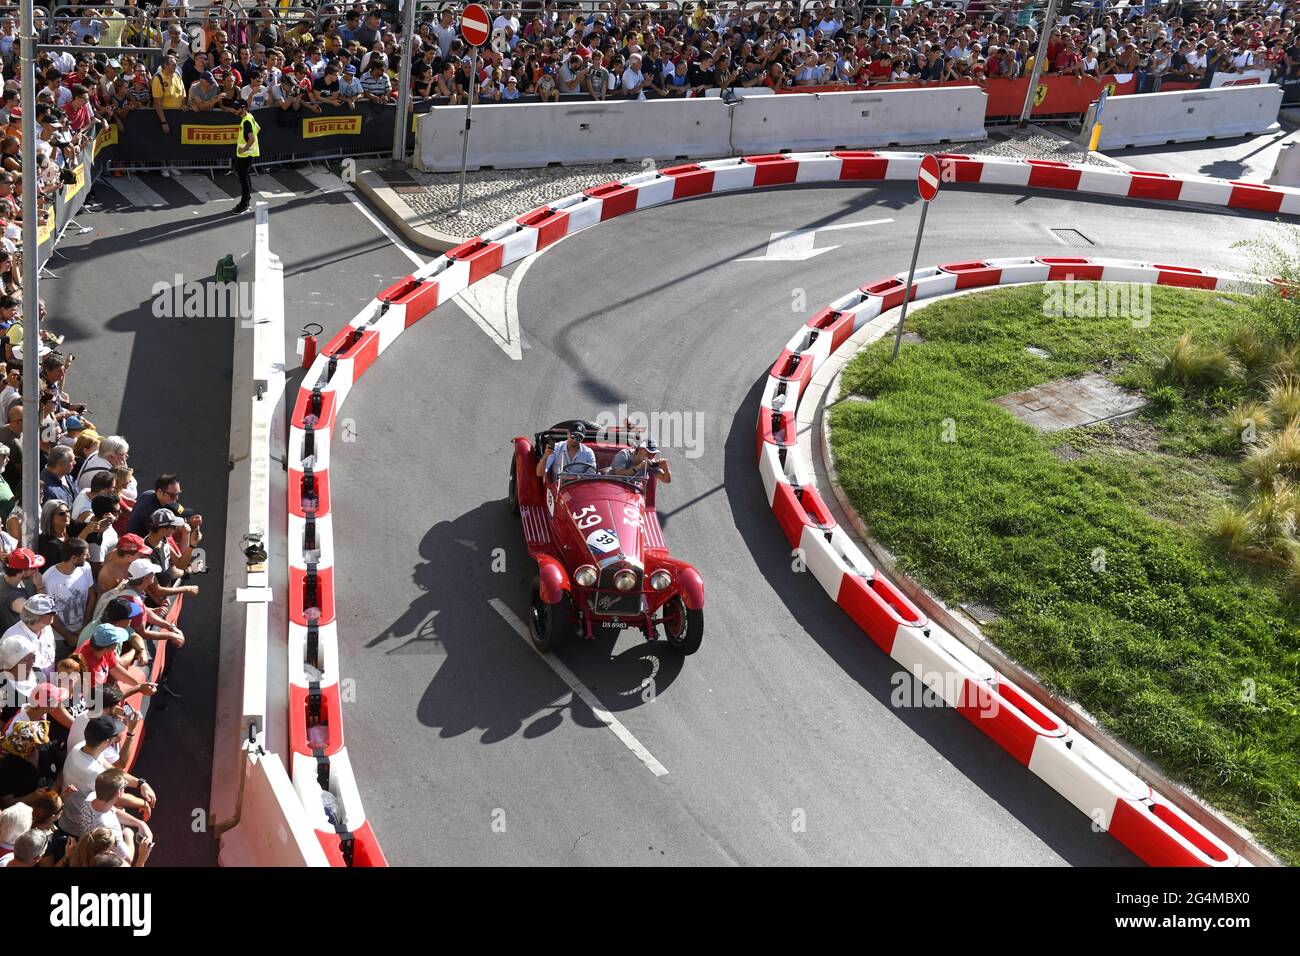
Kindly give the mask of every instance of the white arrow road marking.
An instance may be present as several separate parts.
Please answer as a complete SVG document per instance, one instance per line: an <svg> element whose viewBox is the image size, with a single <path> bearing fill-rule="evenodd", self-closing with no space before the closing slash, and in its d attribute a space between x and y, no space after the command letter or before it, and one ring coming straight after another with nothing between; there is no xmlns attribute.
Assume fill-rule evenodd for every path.
<svg viewBox="0 0 1300 956"><path fill-rule="evenodd" d="M764 256L744 257L735 261L803 261L838 248L840 246L814 247L817 232L857 228L894 222L892 218L836 224L815 229L773 232L770 237Z"/></svg>
<svg viewBox="0 0 1300 956"><path fill-rule="evenodd" d="M452 299L508 357L517 361L522 360L522 351L532 347L522 340L518 311L518 291L529 268L542 254L562 241L566 236L520 261L507 280L498 273L489 274Z"/></svg>
<svg viewBox="0 0 1300 956"><path fill-rule="evenodd" d="M590 709L599 721L605 724L624 745L657 777L666 776L668 771L637 739L620 721L601 705L599 701L554 654L538 651L533 642L523 621L499 599L489 599L490 605L537 655L548 664L551 668Z"/></svg>
<svg viewBox="0 0 1300 956"><path fill-rule="evenodd" d="M460 308L481 330L513 360L522 360L522 352L517 307L517 295L518 283L514 276L508 279L499 273L493 273L484 277L452 299ZM520 265L515 275L524 271L530 259L526 259Z"/></svg>

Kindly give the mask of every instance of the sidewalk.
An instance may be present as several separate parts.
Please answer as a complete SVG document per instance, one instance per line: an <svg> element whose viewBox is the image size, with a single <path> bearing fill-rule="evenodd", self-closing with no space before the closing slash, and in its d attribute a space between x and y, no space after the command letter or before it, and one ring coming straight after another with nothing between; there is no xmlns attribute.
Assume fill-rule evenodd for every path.
<svg viewBox="0 0 1300 956"><path fill-rule="evenodd" d="M640 163L620 163L600 165L511 170L486 169L466 173L465 216L454 216L460 174L426 173L383 160L360 165L356 186L413 247L441 253L494 227L551 201L648 169ZM1078 144L1042 127L1032 126L1022 132L1010 127L991 130L989 138L981 142L914 147L913 152L983 154L997 156L1079 162L1083 155ZM1122 165L1098 154L1090 154L1088 162L1100 165Z"/></svg>

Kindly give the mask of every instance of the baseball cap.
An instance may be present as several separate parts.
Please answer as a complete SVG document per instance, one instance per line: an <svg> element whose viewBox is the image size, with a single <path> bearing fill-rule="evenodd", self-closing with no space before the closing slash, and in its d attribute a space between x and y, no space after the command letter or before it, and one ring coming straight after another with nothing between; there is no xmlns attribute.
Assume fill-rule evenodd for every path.
<svg viewBox="0 0 1300 956"><path fill-rule="evenodd" d="M150 514L150 522L152 527L156 528L160 528L169 526L174 527L184 527L187 523L174 512L167 508L159 508Z"/></svg>
<svg viewBox="0 0 1300 956"><path fill-rule="evenodd" d="M139 580L151 574L157 574L162 570L160 566L144 558L140 558L132 561L128 567L128 576L130 580Z"/></svg>
<svg viewBox="0 0 1300 956"><path fill-rule="evenodd" d="M148 550L148 546L142 537L136 534L129 533L120 537L117 543L117 549L122 551L131 552L140 552Z"/></svg>
<svg viewBox="0 0 1300 956"><path fill-rule="evenodd" d="M70 696L69 690L50 683L46 682L37 684L30 695L31 702L38 707L51 707L58 706L68 700Z"/></svg>
<svg viewBox="0 0 1300 956"><path fill-rule="evenodd" d="M580 428L571 430L568 436L580 442L585 441L586 435L584 430Z"/></svg>
<svg viewBox="0 0 1300 956"><path fill-rule="evenodd" d="M638 447L643 448L652 454L658 453L659 448L656 442L652 439L647 438L639 443Z"/></svg>
<svg viewBox="0 0 1300 956"><path fill-rule="evenodd" d="M64 419L64 430L69 432L76 431L82 431L86 427L83 421L79 416L74 415Z"/></svg>
<svg viewBox="0 0 1300 956"><path fill-rule="evenodd" d="M201 76L201 79L208 82L215 82L215 78L212 71L204 71Z"/></svg>
<svg viewBox="0 0 1300 956"><path fill-rule="evenodd" d="M12 571L38 569L46 563L44 557L27 548L19 548L10 552L6 560L6 567Z"/></svg>
<svg viewBox="0 0 1300 956"><path fill-rule="evenodd" d="M357 67L353 64L349 64L345 67L345 71L347 74L354 75L357 73Z"/></svg>
<svg viewBox="0 0 1300 956"><path fill-rule="evenodd" d="M37 643L28 634L15 634L0 641L0 669L10 670L27 656L36 654L39 649Z"/></svg>
<svg viewBox="0 0 1300 956"><path fill-rule="evenodd" d="M123 628L107 622L102 622L93 629L90 640L95 647L108 647L125 642L129 636L128 632Z"/></svg>
<svg viewBox="0 0 1300 956"><path fill-rule="evenodd" d="M106 604L101 616L101 621L110 622L133 618L143 613L143 607L135 601L120 597L115 597Z"/></svg>
<svg viewBox="0 0 1300 956"><path fill-rule="evenodd" d="M49 595L42 593L38 593L29 598L24 605L24 609L32 613L41 615L55 613L57 608L54 601Z"/></svg>
<svg viewBox="0 0 1300 956"><path fill-rule="evenodd" d="M84 742L91 746L95 746L115 737L125 729L123 722L108 714L105 714L88 720L84 733Z"/></svg>

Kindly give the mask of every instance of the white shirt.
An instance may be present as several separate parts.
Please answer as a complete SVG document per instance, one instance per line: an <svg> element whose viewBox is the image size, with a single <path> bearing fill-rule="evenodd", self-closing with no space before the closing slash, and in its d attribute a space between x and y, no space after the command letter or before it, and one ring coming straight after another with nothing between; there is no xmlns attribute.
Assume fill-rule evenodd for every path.
<svg viewBox="0 0 1300 956"><path fill-rule="evenodd" d="M630 90L639 86L643 81L644 77L642 71L635 71L629 65L622 74L622 88Z"/></svg>
<svg viewBox="0 0 1300 956"><path fill-rule="evenodd" d="M39 634L28 627L26 623L20 620L1 635L0 640L11 636L24 635L28 637L36 643L38 649L33 666L37 669L44 671L50 671L56 662L56 654L54 633L52 627L45 627Z"/></svg>
<svg viewBox="0 0 1300 956"><path fill-rule="evenodd" d="M72 725L69 730L66 748L69 753L83 745L86 726L91 717L90 712L86 710L74 717ZM110 765L115 764L120 757L120 752L116 741L108 743L101 753L101 760Z"/></svg>
<svg viewBox="0 0 1300 956"><path fill-rule="evenodd" d="M64 784L76 787L76 791L68 794L64 799L67 804L80 804L93 797L95 781L99 774L110 768L111 764L104 759L102 752L99 757L92 757L85 752L84 741L74 749L70 749L62 771ZM60 824L74 814L65 813L60 819Z"/></svg>
<svg viewBox="0 0 1300 956"><path fill-rule="evenodd" d="M45 591L55 602L57 616L68 629L75 633L79 632L82 626L87 596L93 577L89 567L85 563L67 575L55 566L48 567L42 575Z"/></svg>

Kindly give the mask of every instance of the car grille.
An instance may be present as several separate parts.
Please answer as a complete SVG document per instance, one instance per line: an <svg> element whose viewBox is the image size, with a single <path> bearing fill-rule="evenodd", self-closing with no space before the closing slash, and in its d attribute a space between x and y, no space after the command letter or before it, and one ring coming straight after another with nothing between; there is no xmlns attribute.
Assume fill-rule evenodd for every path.
<svg viewBox="0 0 1300 956"><path fill-rule="evenodd" d="M588 610L593 614L599 616L614 616L637 615L643 613L643 600L640 591L623 592L615 590L598 590L590 592L588 600Z"/></svg>

